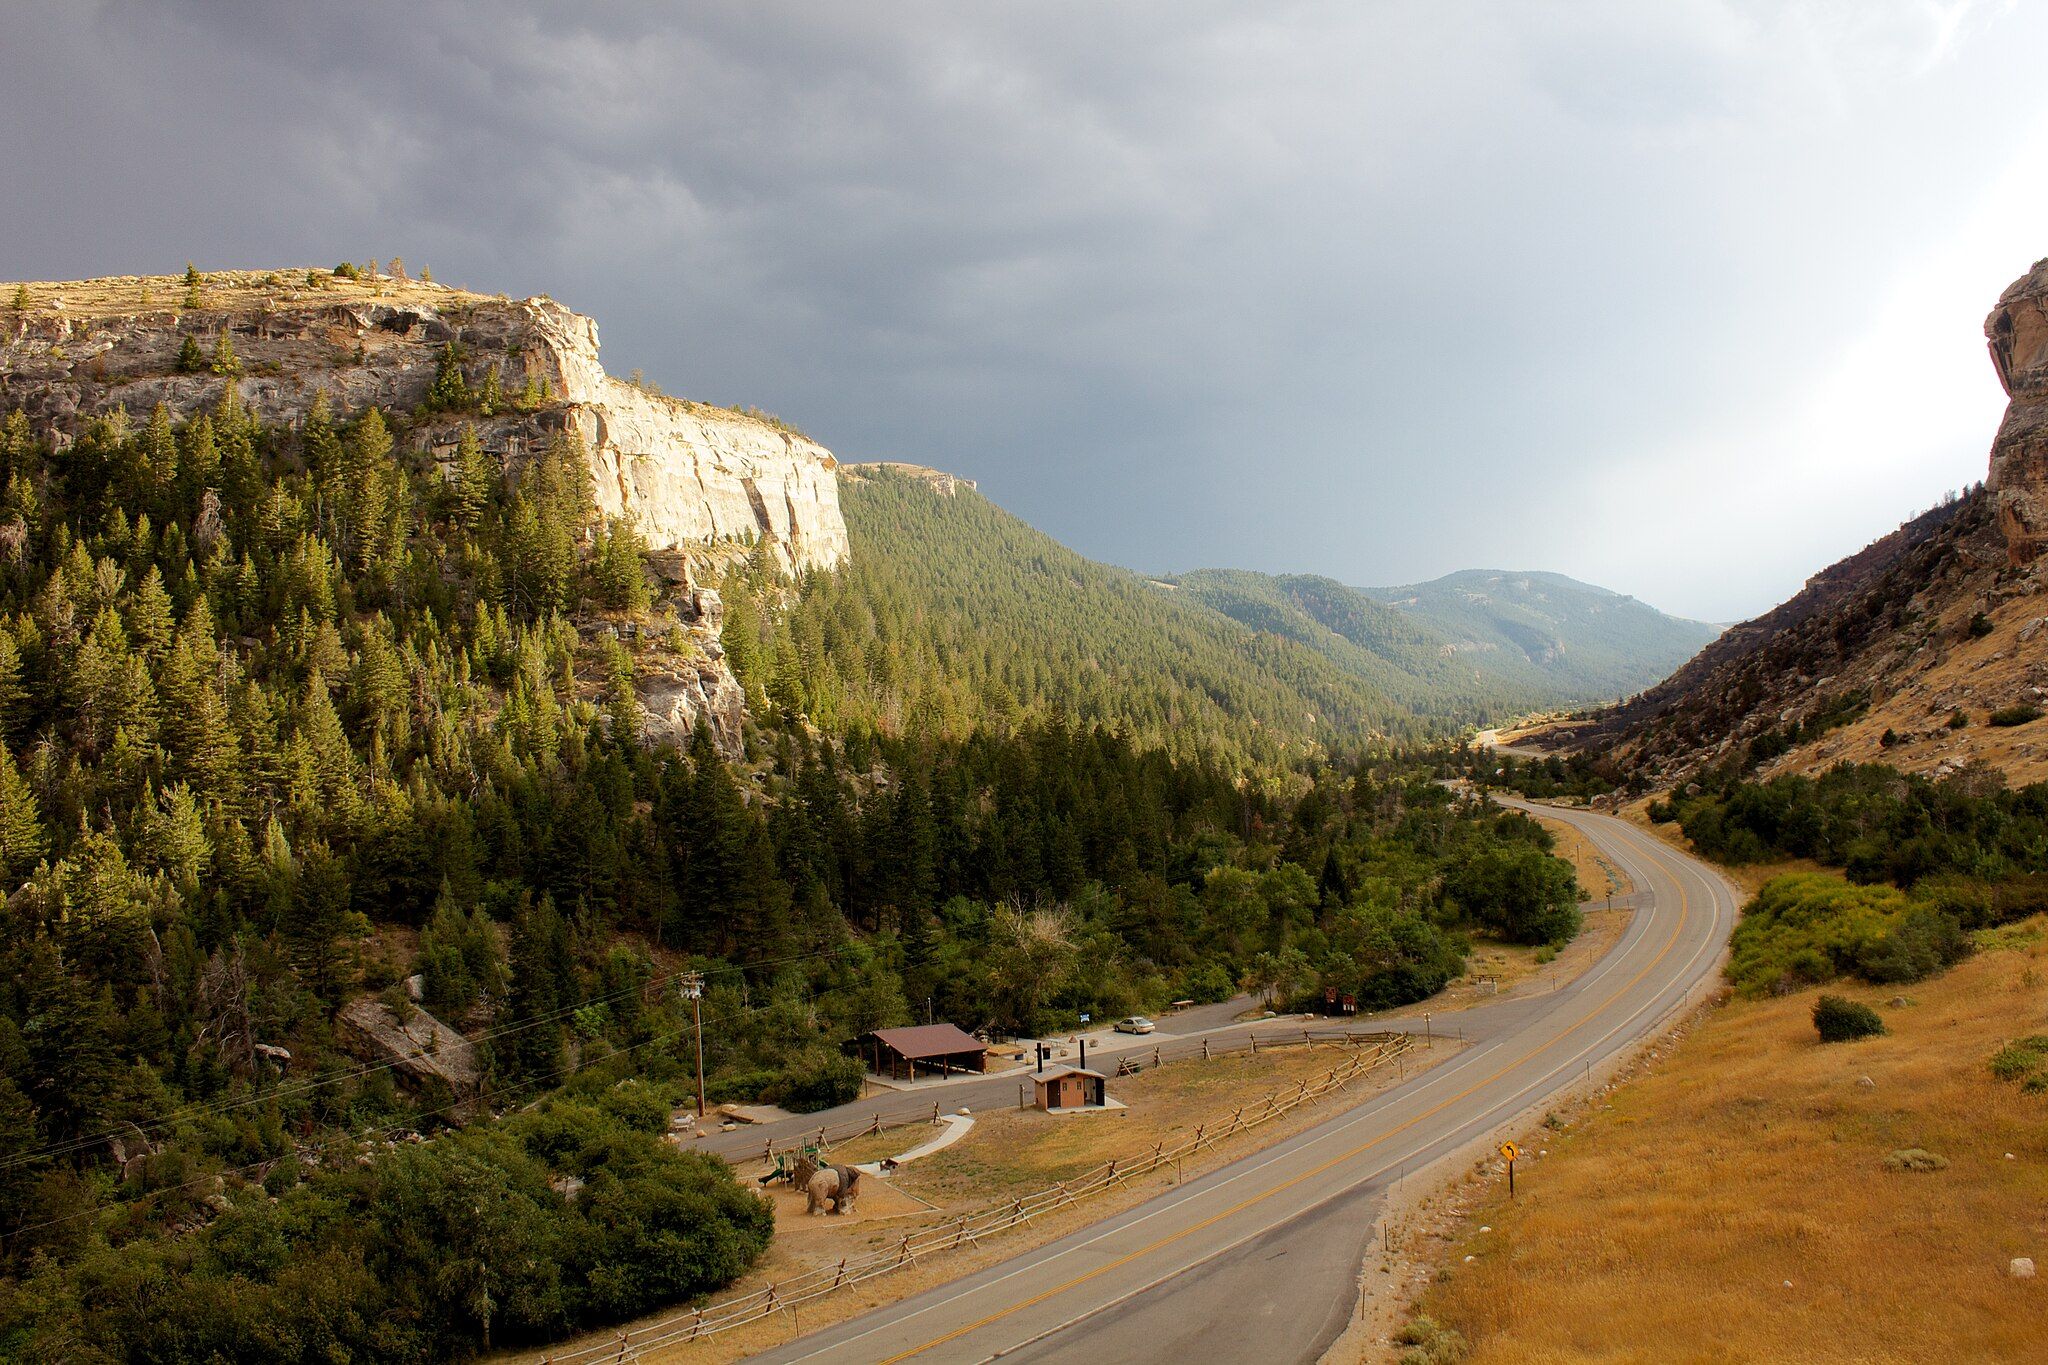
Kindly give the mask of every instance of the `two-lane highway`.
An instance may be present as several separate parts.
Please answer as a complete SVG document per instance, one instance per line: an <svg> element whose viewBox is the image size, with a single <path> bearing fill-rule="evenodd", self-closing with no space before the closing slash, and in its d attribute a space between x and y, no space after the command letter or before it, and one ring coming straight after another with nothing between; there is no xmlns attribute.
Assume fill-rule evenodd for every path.
<svg viewBox="0 0 2048 1365"><path fill-rule="evenodd" d="M1311 1361L1342 1331L1354 1303L1356 1279L1385 1191L1396 1179L1471 1146L1564 1090L1650 1033L1714 971L1736 916L1737 894L1717 872L1621 820L1594 812L1556 810L1635 880L1640 907L1621 941L1586 974L1555 991L1459 1014L1468 1046L1462 1054L1361 1106L1081 1231L970 1276L794 1341L761 1357L771 1361L862 1362L1090 1359Z"/></svg>

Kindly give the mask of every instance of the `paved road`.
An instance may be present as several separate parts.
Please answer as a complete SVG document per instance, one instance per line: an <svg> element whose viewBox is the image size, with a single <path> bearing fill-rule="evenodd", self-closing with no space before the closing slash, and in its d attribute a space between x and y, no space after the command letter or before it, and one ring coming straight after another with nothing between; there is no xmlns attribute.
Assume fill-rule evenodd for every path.
<svg viewBox="0 0 2048 1365"><path fill-rule="evenodd" d="M1102 1360L1145 1362L1198 1360L1314 1361L1344 1328L1355 1299L1355 1280L1386 1189L1399 1177L1478 1143L1650 1033L1714 970L1735 918L1737 895L1718 873L1620 820L1593 812L1557 811L1627 871L1641 890L1640 909L1620 942L1589 972L1558 990L1459 1013L1469 1047L1455 1058L1360 1107L1092 1226L974 1275L794 1341L760 1358L779 1362L940 1362Z"/></svg>

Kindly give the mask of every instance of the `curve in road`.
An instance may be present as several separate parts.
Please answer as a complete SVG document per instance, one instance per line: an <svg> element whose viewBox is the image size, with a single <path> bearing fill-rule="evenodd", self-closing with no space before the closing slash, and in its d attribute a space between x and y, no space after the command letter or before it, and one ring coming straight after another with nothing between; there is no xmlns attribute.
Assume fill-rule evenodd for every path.
<svg viewBox="0 0 2048 1365"><path fill-rule="evenodd" d="M1467 1149L1557 1095L1649 1034L1713 973L1735 919L1737 894L1719 873L1620 819L1593 812L1550 808L1626 869L1643 895L1627 933L1592 970L1555 991L1459 1014L1468 1046L1458 1057L1270 1149L1249 1155L1109 1219L973 1275L802 1338L760 1357L767 1361L860 1362L1104 1359L1163 1361L1187 1357L1312 1362L1344 1330L1356 1298L1356 1278L1386 1192L1400 1178Z"/></svg>

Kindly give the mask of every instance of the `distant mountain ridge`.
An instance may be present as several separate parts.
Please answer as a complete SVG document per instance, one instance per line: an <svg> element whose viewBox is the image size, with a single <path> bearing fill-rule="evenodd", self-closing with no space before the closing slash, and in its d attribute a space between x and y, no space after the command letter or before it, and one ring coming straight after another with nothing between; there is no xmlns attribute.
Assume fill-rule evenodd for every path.
<svg viewBox="0 0 2048 1365"><path fill-rule="evenodd" d="M1241 570L1198 570L1164 579L1247 627L1297 641L1392 696L1420 690L1495 712L1611 700L1642 690L1669 675L1719 633L1716 627L1666 615L1635 599L1554 573L1472 570L1401 588L1360 589L1317 575L1273 575Z"/></svg>
<svg viewBox="0 0 2048 1365"><path fill-rule="evenodd" d="M1251 630L1301 644L1382 695L1420 713L1466 718L1497 715L1549 703L1548 694L1517 679L1505 682L1459 657L1439 631L1334 579L1315 575L1269 575L1250 570L1196 570L1159 581Z"/></svg>
<svg viewBox="0 0 2048 1365"><path fill-rule="evenodd" d="M1630 694L1663 680L1721 633L1717 626L1666 614L1635 598L1553 572L1474 569L1455 572L1425 583L1360 590L1435 631L1461 659L1501 682L1549 692L1553 702L1607 700Z"/></svg>

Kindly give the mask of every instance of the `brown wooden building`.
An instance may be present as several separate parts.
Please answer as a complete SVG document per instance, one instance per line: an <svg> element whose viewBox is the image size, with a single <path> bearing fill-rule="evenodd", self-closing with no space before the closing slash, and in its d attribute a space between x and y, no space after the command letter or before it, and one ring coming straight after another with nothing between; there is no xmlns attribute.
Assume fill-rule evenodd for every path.
<svg viewBox="0 0 2048 1365"><path fill-rule="evenodd" d="M1106 1077L1100 1073L1073 1067L1060 1067L1046 1071L1035 1077L1038 1109L1053 1110L1107 1106Z"/></svg>
<svg viewBox="0 0 2048 1365"><path fill-rule="evenodd" d="M915 1079L919 1073L947 1075L956 1072L981 1072L987 1068L987 1046L950 1023L875 1030L859 1039L860 1054L874 1072L899 1079Z"/></svg>

